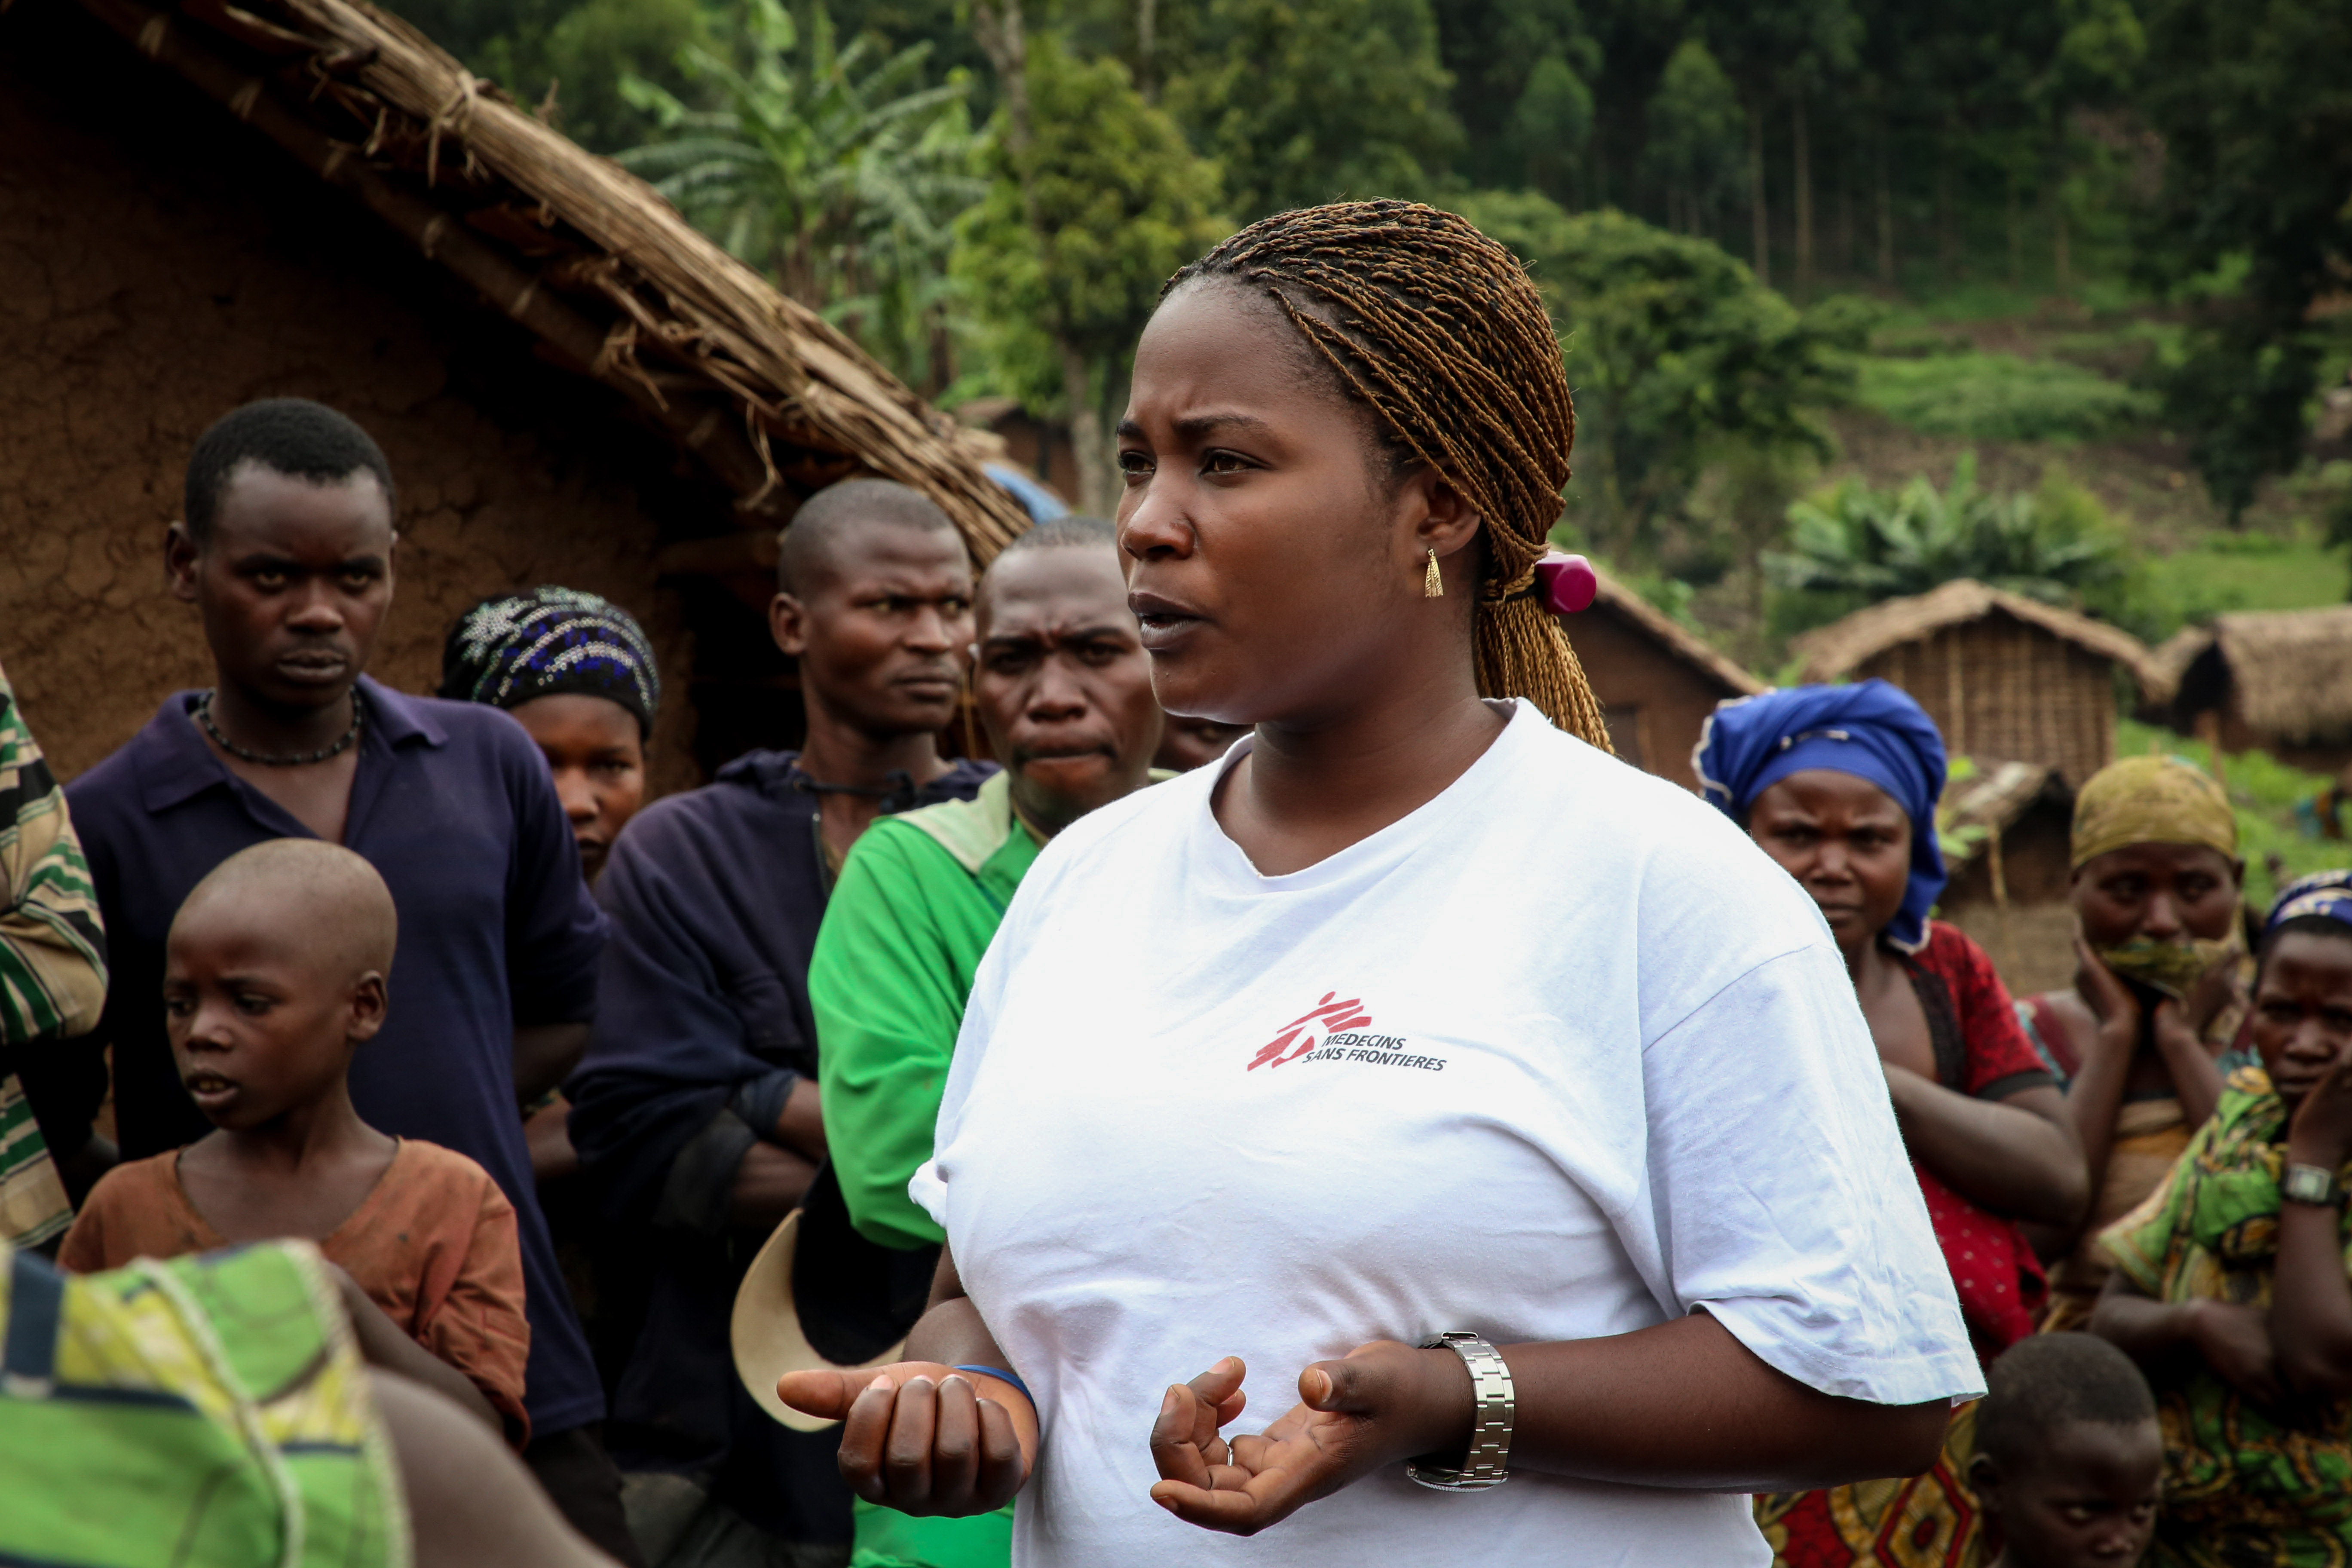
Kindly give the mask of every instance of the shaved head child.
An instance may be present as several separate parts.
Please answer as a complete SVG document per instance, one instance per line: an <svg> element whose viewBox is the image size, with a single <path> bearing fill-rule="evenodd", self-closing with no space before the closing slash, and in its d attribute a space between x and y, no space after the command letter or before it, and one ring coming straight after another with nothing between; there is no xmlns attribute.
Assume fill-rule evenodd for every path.
<svg viewBox="0 0 2352 1568"><path fill-rule="evenodd" d="M2126 1568L2142 1561L2155 1530L2165 1457L2155 1402L2145 1379L2127 1355L2104 1340L2083 1332L2058 1332L2024 1340L1998 1359L1990 1370L1988 1396L1976 1409L1976 1446L1969 1477L1988 1519L1997 1523L2006 1545L1990 1568Z"/></svg>
<svg viewBox="0 0 2352 1568"><path fill-rule="evenodd" d="M79 1273L266 1239L298 1237L316 1242L338 1278L362 1352L372 1362L434 1387L520 1444L529 1434L521 1400L530 1335L515 1211L486 1172L468 1157L419 1140L390 1138L360 1120L347 1085L353 1055L383 1026L398 931L394 900L381 876L357 853L317 840L268 840L226 858L193 889L169 929L163 989L169 1041L180 1079L215 1130L184 1148L119 1166L97 1184L61 1247L60 1264Z"/></svg>

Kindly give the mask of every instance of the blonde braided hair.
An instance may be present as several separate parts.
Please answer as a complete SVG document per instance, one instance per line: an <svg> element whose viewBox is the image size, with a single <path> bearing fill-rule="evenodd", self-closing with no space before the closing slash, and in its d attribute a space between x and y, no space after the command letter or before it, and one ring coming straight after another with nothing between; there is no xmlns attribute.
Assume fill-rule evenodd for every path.
<svg viewBox="0 0 2352 1568"><path fill-rule="evenodd" d="M1576 422L1559 343L1538 294L1517 258L1461 216L1410 202L1377 201L1330 205L1275 215L1244 229L1171 277L1161 296L1194 280L1220 279L1264 291L1336 374L1342 390L1372 410L1394 443L1455 485L1486 519L1486 571L1474 617L1474 660L1481 695L1528 699L1558 726L1604 750L1612 750L1601 711L1564 632L1533 595L1534 572L1559 511Z"/></svg>

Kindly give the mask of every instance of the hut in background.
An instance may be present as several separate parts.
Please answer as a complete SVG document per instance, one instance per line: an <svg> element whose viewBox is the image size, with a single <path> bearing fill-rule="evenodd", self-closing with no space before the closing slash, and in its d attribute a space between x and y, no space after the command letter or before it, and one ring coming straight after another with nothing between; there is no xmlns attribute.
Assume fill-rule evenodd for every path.
<svg viewBox="0 0 2352 1568"><path fill-rule="evenodd" d="M2214 742L2227 753L2259 748L2295 766L2333 774L2352 763L2352 605L2303 610L2230 613L2216 616L2209 626L2187 629L2156 649L2146 711L2151 720Z"/></svg>
<svg viewBox="0 0 2352 1568"><path fill-rule="evenodd" d="M346 0L259 0L184 5L130 0L0 0L0 649L47 751L69 775L127 739L171 687L202 683L207 668L194 614L163 597L159 557L190 445L212 418L257 395L307 395L346 409L377 436L398 479L402 583L374 663L379 677L413 692L432 688L447 621L476 596L552 580L608 594L647 621L672 694L655 738L655 781L674 788L751 744L792 743L801 724L795 678L764 628L775 533L808 492L856 473L902 479L939 500L982 563L1026 523L1013 500L984 477L974 445L824 321L698 233L646 185L522 112L402 21Z"/></svg>
<svg viewBox="0 0 2352 1568"><path fill-rule="evenodd" d="M1706 719L1720 700L1759 694L1766 684L1605 573L1599 573L1593 605L1563 622L1607 721L1612 742L1620 758L1696 792L1701 788L1689 762Z"/></svg>
<svg viewBox="0 0 2352 1568"><path fill-rule="evenodd" d="M1885 601L1802 636L1792 642L1808 682L1883 678L1911 694L1938 724L1949 752L1985 763L2013 761L2048 765L2067 785L2077 787L2115 756L2119 671L2144 689L2148 678L2148 651L2137 639L2114 626L1971 580L1960 578L1923 595Z"/></svg>
<svg viewBox="0 0 2352 1568"><path fill-rule="evenodd" d="M2072 947L2074 918L2070 901L2072 820L2074 793L2054 766L2011 760L1949 784L1938 810L1950 879L1938 903L1938 915L1960 928L1990 953L2012 993L2022 996L2068 984L2075 963Z"/></svg>

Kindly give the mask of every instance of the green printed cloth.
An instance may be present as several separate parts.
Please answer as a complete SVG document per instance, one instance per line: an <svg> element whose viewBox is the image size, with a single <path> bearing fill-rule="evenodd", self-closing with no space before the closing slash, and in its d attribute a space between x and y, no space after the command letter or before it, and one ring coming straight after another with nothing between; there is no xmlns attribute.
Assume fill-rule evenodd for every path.
<svg viewBox="0 0 2352 1568"><path fill-rule="evenodd" d="M9 1502L0 1510L0 1563L69 1564L86 1568L409 1568L411 1554L405 1503L393 1455L336 1290L310 1244L287 1241L154 1262L85 1276L66 1276L31 1252L0 1250L0 1470Z"/></svg>
<svg viewBox="0 0 2352 1568"><path fill-rule="evenodd" d="M94 1029L105 999L107 973L102 929L90 878L62 791L22 718L4 671L0 671L0 1049ZM16 1074L0 1069L0 1240L36 1247L64 1232L73 1215Z"/></svg>
<svg viewBox="0 0 2352 1568"><path fill-rule="evenodd" d="M2248 1400L2191 1353L2149 1369L2167 1446L2165 1495L2152 1563L2185 1568L2346 1568L2352 1563L2352 1401L2301 1397L2270 1407ZM2197 1131L2160 1187L2101 1235L2100 1243L2139 1289L2168 1304L2205 1299L2268 1309L2273 1300L2287 1109L2260 1068L2246 1066L2231 1074L2214 1117Z"/></svg>

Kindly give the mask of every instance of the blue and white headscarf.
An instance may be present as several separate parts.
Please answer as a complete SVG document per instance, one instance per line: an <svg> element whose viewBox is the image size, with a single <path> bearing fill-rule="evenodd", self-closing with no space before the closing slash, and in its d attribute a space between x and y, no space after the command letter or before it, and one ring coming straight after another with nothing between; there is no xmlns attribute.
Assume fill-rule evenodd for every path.
<svg viewBox="0 0 2352 1568"><path fill-rule="evenodd" d="M2334 869L2309 874L2288 884L2278 895L2263 925L2264 940L2288 921L2309 917L2326 918L2352 928L2352 870Z"/></svg>
<svg viewBox="0 0 2352 1568"><path fill-rule="evenodd" d="M1743 826L1756 799L1773 784L1801 770L1828 769L1861 777L1881 788L1904 809L1912 825L1911 865L1906 898L1885 933L1894 945L1910 952L1925 942L1927 917L1948 880L1937 841L1935 813L1947 776L1945 747L1934 722L1906 692L1876 679L1849 685L1796 687L1725 701L1710 715L1692 759L1706 799Z"/></svg>
<svg viewBox="0 0 2352 1568"><path fill-rule="evenodd" d="M445 645L441 697L510 709L541 696L570 692L607 698L633 712L647 733L659 703L660 685L655 653L640 625L626 612L596 594L545 585L525 594L495 596L479 603L457 620Z"/></svg>

